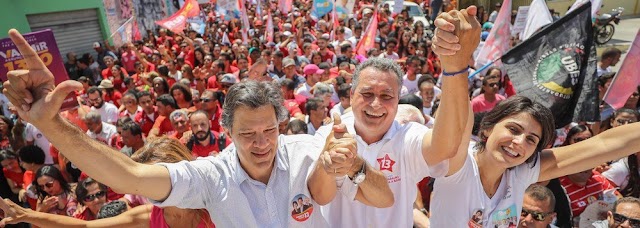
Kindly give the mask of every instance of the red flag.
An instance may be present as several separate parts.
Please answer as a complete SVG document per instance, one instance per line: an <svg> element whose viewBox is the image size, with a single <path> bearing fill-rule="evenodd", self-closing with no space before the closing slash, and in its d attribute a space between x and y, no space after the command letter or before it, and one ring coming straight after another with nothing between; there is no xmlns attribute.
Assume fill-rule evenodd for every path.
<svg viewBox="0 0 640 228"><path fill-rule="evenodd" d="M157 24L170 30L175 33L182 33L187 21L187 17L194 17L200 15L200 8L198 2L195 0L187 0L181 9L180 9L174 14L168 18L154 22Z"/></svg>
<svg viewBox="0 0 640 228"><path fill-rule="evenodd" d="M242 0L238 0L241 14L241 19L242 25L241 32L243 40L243 43L247 44L249 40L248 35L249 22L247 12L244 1Z"/></svg>
<svg viewBox="0 0 640 228"><path fill-rule="evenodd" d="M266 30L265 34L267 42L273 42L274 34L274 27L272 18L270 9L268 12L268 17L267 21Z"/></svg>
<svg viewBox="0 0 640 228"><path fill-rule="evenodd" d="M630 48L628 53L622 64L620 69L617 73L610 85L604 97L605 102L612 106L615 110L623 107L628 99L637 89L637 87L640 83L640 72L637 68L640 63L640 30L638 30L636 37Z"/></svg>
<svg viewBox="0 0 640 228"><path fill-rule="evenodd" d="M378 16L377 9L372 16L372 17L369 23L362 39L357 45L356 49L356 53L365 57L367 50L374 48L375 42L375 38L377 34L378 22Z"/></svg>
<svg viewBox="0 0 640 228"><path fill-rule="evenodd" d="M510 47L511 29L511 0L503 0L501 8L495 21L494 25L489 34L486 40L475 61L476 66L480 67L497 59L502 56L508 51Z"/></svg>
<svg viewBox="0 0 640 228"><path fill-rule="evenodd" d="M142 40L142 37L138 26L137 19L138 18L134 18L133 27L133 41Z"/></svg>

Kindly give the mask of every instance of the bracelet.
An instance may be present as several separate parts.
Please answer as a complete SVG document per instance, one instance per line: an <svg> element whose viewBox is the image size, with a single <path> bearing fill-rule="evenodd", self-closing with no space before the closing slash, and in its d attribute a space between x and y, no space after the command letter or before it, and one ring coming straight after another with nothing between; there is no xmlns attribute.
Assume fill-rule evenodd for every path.
<svg viewBox="0 0 640 228"><path fill-rule="evenodd" d="M470 68L469 64L467 67L459 71L455 72L445 72L445 71L443 68L441 75L446 76L453 76L467 72Z"/></svg>

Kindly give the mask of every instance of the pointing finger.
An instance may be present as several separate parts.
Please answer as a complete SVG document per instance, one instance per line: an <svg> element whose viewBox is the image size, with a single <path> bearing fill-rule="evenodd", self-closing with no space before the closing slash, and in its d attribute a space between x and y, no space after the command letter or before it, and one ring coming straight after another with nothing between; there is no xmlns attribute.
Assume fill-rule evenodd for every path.
<svg viewBox="0 0 640 228"><path fill-rule="evenodd" d="M20 52L26 62L28 69L33 70L41 70L46 69L46 66L40 58L36 52L29 44L23 36L15 29L11 29L9 32L9 36Z"/></svg>

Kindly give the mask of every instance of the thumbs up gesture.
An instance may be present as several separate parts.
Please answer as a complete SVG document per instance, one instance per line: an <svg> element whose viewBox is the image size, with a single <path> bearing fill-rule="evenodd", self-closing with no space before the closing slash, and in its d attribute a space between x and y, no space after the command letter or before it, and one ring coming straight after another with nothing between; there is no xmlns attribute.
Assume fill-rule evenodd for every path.
<svg viewBox="0 0 640 228"><path fill-rule="evenodd" d="M352 172L353 166L357 157L357 141L348 133L345 125L341 123L341 119L338 114L334 114L334 119L332 131L328 136L319 162L321 162L324 169L327 174L337 177L345 176Z"/></svg>

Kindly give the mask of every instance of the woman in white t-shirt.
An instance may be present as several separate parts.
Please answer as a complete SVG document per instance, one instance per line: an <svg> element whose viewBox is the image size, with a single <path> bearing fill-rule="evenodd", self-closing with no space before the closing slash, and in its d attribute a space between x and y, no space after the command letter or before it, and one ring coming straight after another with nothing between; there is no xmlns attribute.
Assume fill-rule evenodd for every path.
<svg viewBox="0 0 640 228"><path fill-rule="evenodd" d="M612 183L619 187L620 192L623 196L640 197L640 163L638 159L640 152L631 155L611 164L609 169L601 174L605 177ZM619 109L611 120L611 126L614 128L630 123L638 122L640 115L636 110L624 108L623 109ZM630 172L630 170L634 170L634 172Z"/></svg>
<svg viewBox="0 0 640 228"><path fill-rule="evenodd" d="M436 179L431 204L431 226L436 227L515 227L519 222L525 190L530 184L586 170L605 162L627 156L640 150L640 123L626 125L607 131L587 140L564 147L544 149L553 142L554 128L554 121L552 112L541 104L521 96L514 96L499 103L494 109L487 113L481 122L478 135L480 140L475 147L468 151L473 120L472 113L468 113L466 121L463 115L449 123L453 128L466 122L466 130L461 139L457 154L449 160L449 170L445 177ZM436 22L439 29L434 33L439 37L434 39L434 51L441 56L444 72L462 72L460 64L455 63L456 59L467 59L478 45L475 39L479 34L479 25L475 19L476 8L472 6L468 10L454 15L472 20L471 24L465 19L460 19L455 34L452 13L441 14ZM469 105L469 101L460 99L444 105L463 107ZM457 82L454 78L443 82L443 94L454 88L447 84ZM451 78L466 77L468 73L457 73ZM456 34L463 39L452 39Z"/></svg>

